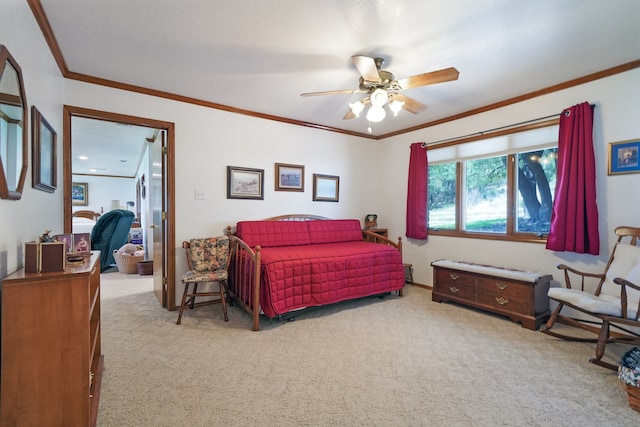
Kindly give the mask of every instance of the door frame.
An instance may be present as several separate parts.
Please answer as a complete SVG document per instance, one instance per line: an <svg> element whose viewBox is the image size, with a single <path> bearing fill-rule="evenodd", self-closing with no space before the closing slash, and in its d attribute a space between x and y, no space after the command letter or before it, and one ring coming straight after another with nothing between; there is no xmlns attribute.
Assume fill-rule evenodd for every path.
<svg viewBox="0 0 640 427"><path fill-rule="evenodd" d="M63 105L63 191L64 233L72 233L72 205L71 198L72 176L72 140L71 135L72 117L80 117L159 129L166 131L165 178L166 185L164 189L164 209L166 220L166 234L163 247L163 259L167 260L166 265L162 266L166 292L162 292L167 299L160 304L170 310L175 310L175 223L174 219L175 211L175 183L174 179L175 173L175 124L170 122L72 106Z"/></svg>

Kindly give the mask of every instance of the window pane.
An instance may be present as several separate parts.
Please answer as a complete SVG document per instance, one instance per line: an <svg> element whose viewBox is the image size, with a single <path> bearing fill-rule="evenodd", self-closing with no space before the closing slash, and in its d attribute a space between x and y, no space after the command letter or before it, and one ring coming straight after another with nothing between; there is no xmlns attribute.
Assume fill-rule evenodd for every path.
<svg viewBox="0 0 640 427"><path fill-rule="evenodd" d="M455 210L456 188L456 163L444 163L446 164L429 165L428 190L428 227L438 229L455 229Z"/></svg>
<svg viewBox="0 0 640 427"><path fill-rule="evenodd" d="M506 156L502 156L466 161L465 184L464 228L468 231L501 233L506 234L507 206L507 179Z"/></svg>
<svg viewBox="0 0 640 427"><path fill-rule="evenodd" d="M556 179L556 169L557 147L518 154L517 186L516 227L517 232L541 234L548 234L550 226L550 218L552 210Z"/></svg>

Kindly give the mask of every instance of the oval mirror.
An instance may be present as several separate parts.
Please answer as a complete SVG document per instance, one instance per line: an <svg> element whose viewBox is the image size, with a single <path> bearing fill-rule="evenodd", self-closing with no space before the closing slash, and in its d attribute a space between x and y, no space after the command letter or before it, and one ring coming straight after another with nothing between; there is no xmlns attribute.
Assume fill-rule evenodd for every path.
<svg viewBox="0 0 640 427"><path fill-rule="evenodd" d="M27 105L21 69L4 45L0 45L0 176L0 198L17 200L21 198L27 171L28 158Z"/></svg>

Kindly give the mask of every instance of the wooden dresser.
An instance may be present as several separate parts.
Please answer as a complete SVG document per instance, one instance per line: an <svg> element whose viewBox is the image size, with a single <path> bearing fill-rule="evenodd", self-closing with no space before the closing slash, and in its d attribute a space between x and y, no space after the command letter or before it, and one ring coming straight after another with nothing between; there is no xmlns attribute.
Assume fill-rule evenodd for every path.
<svg viewBox="0 0 640 427"><path fill-rule="evenodd" d="M99 251L95 251L82 265L66 267L66 271L47 273L25 273L23 269L3 279L1 287L1 359L0 426L94 426L96 422L103 363L100 334L100 282Z"/></svg>
<svg viewBox="0 0 640 427"><path fill-rule="evenodd" d="M450 301L470 306L506 316L532 330L538 330L541 325L549 316L549 300L547 294L552 276L537 273L448 260L440 260L432 262L433 270L433 285L432 300L437 302Z"/></svg>

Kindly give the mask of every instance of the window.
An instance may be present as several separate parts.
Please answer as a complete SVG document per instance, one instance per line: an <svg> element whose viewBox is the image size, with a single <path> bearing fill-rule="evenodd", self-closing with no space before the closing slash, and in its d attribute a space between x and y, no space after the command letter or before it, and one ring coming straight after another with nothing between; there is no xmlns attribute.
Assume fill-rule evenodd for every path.
<svg viewBox="0 0 640 427"><path fill-rule="evenodd" d="M556 177L557 126L546 127L494 137L484 138L475 142L429 150L428 211L428 225L431 234L439 234L530 241L541 241L549 231Z"/></svg>

